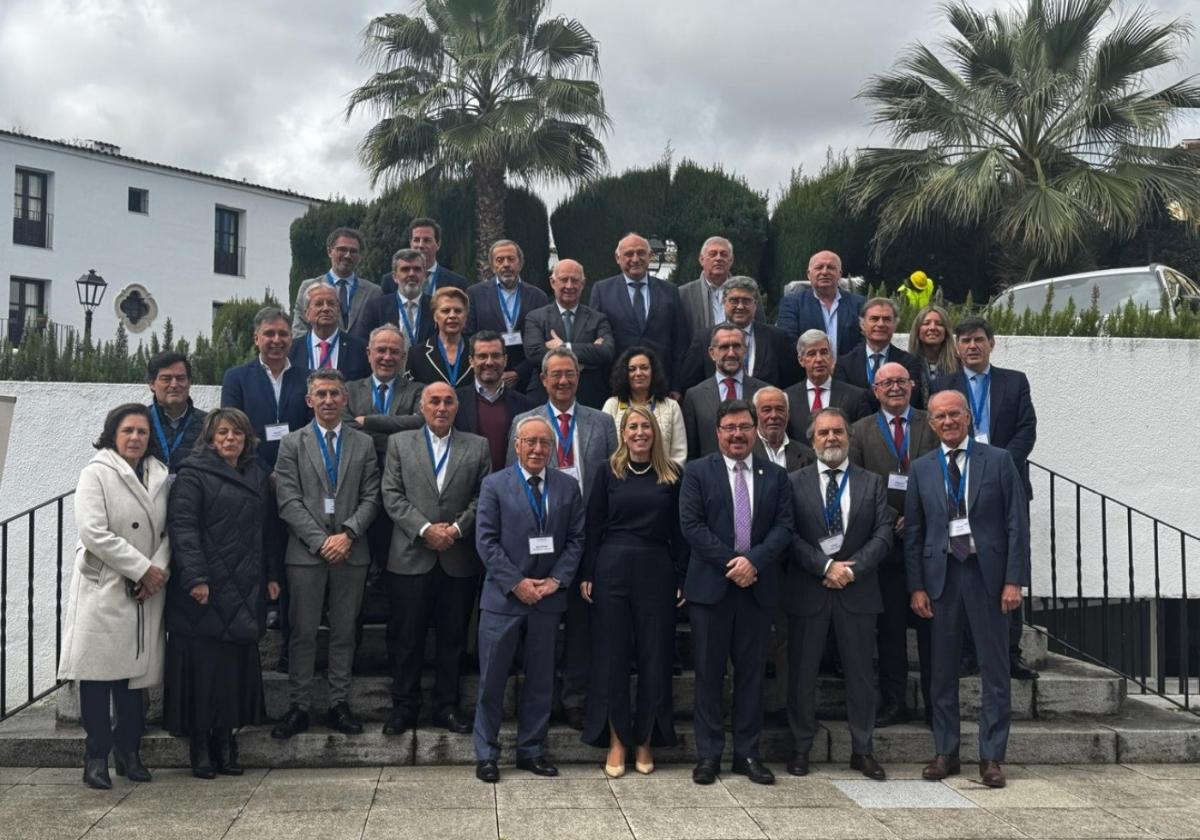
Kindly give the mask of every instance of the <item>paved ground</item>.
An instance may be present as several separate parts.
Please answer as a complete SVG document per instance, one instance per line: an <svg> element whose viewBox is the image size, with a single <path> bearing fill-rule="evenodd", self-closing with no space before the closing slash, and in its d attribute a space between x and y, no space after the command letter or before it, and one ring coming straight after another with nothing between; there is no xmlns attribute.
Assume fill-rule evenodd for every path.
<svg viewBox="0 0 1200 840"><path fill-rule="evenodd" d="M845 769L822 765L807 779L782 775L775 787L760 787L727 773L716 786L693 786L688 766L663 767L648 778L634 775L609 782L597 766L563 766L563 777L546 781L502 766L502 782L494 787L474 780L472 767L252 770L242 777L199 782L183 770L160 770L151 784L134 785L114 776L115 789L105 793L84 788L77 769L0 768L0 838L39 840L87 837L127 840L274 840L278 838L319 838L323 840L471 840L478 838L514 840L620 840L688 840L748 838L913 838L1200 838L1200 765L1009 766L1009 788L998 791L985 789L966 775L943 784L918 781L918 766L890 766L893 781L873 783Z"/></svg>

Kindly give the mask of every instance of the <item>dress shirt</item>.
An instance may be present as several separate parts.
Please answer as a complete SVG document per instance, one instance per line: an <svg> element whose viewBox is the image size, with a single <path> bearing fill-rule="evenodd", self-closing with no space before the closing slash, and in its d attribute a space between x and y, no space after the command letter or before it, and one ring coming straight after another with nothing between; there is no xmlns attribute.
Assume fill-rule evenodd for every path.
<svg viewBox="0 0 1200 840"><path fill-rule="evenodd" d="M623 275L626 285L630 301L632 306L634 299L634 291L633 283L638 282L643 283L642 292L645 303L645 314L647 318L650 310L650 291L649 276L648 274L640 280L636 281L626 275Z"/></svg>
<svg viewBox="0 0 1200 840"><path fill-rule="evenodd" d="M515 331L515 322L510 322L508 318L508 313L513 311L514 301L519 295L521 287L521 281L519 277L511 290L507 289L497 276L495 279L495 285L503 299L502 316L506 325L506 331L511 332ZM519 319L520 314L518 305L517 318Z"/></svg>
<svg viewBox="0 0 1200 840"><path fill-rule="evenodd" d="M427 278L424 285L424 292L431 296L437 288L436 284L438 272L440 268L439 263L435 260L433 264L426 270Z"/></svg>
<svg viewBox="0 0 1200 840"><path fill-rule="evenodd" d="M786 469L786 448L789 441L785 433L783 441L778 449L774 448L764 436L759 431L759 436L769 460L773 463Z"/></svg>
<svg viewBox="0 0 1200 840"><path fill-rule="evenodd" d="M880 412L884 418L887 429L888 439L894 442L894 430L893 421L896 416L881 407ZM909 436L910 449L911 447L911 406L908 406L902 416L902 434L907 433ZM909 453L910 457L909 459L911 464L911 453Z"/></svg>
<svg viewBox="0 0 1200 840"><path fill-rule="evenodd" d="M415 344L415 340L420 331L420 320L422 315L420 304L421 298L420 294L411 299L404 296L398 289L396 293L399 324L402 330L406 315L412 331L412 336L405 335L410 344Z"/></svg>
<svg viewBox="0 0 1200 840"><path fill-rule="evenodd" d="M273 375L270 368L262 359L261 354L259 360L260 364L268 377L273 389L277 408L281 397L281 390L283 378L287 371L291 368L290 358L285 358L284 362L284 366L280 373L278 379Z"/></svg>
<svg viewBox="0 0 1200 840"><path fill-rule="evenodd" d="M846 477L849 466L849 462L847 458L837 465L831 466L819 461L817 462L820 494L819 499L823 511L830 478L825 472L830 469L836 469L841 471L838 477L839 484ZM843 535L849 523L851 489L848 478L840 499L840 505L843 529ZM825 565L826 572L833 561L832 557ZM853 578L853 568L851 574Z"/></svg>
<svg viewBox="0 0 1200 840"><path fill-rule="evenodd" d="M707 277L702 274L701 278L704 284L707 297L709 302L710 312L713 318L712 323L714 325L719 324L726 320L723 302L723 285L714 285Z"/></svg>
<svg viewBox="0 0 1200 840"><path fill-rule="evenodd" d="M815 396L814 391L820 388L821 394L821 400L822 408L826 408L830 407L831 390L831 378L827 378L821 385L816 385L810 380L806 379L806 391L808 400L807 407L811 411Z"/></svg>
<svg viewBox="0 0 1200 840"><path fill-rule="evenodd" d="M990 406L992 399L990 383L987 398L984 403L982 412L976 417L975 402L977 395L977 390L990 375L991 369L990 363L983 371L977 373L964 366L962 371L966 381L968 404L971 410L974 428L976 435L987 435L990 443Z"/></svg>
<svg viewBox="0 0 1200 840"><path fill-rule="evenodd" d="M380 380L376 375L372 374L372 402L373 408L379 395L379 387L382 385L387 385L388 391L385 398L385 402L388 400L394 401L398 383L401 381L400 376L394 377L388 381ZM386 413L381 410L380 413Z"/></svg>
<svg viewBox="0 0 1200 840"><path fill-rule="evenodd" d="M754 473L752 456L748 454L744 461L746 469L742 471L745 481L750 503L751 518L753 518L754 508ZM722 454L727 470L727 479L730 485L731 497L736 502L737 493L736 486L736 474L734 467L736 460Z"/></svg>
<svg viewBox="0 0 1200 840"><path fill-rule="evenodd" d="M565 413L568 417L568 424L575 419L577 403L573 402L569 408L561 410L556 407L550 401L546 405L553 414L552 431L555 442L555 452L548 465L554 468L558 468L559 415ZM582 459L579 447L579 432L578 423L576 422L571 441L570 448L573 458L573 467L578 477L577 480L582 493L584 487L584 480Z"/></svg>
<svg viewBox="0 0 1200 840"><path fill-rule="evenodd" d="M328 339L320 339L311 328L308 335L309 346L308 350L311 369L317 369L320 363L321 358L320 341L326 341L330 343L329 369L336 369L341 346L340 336L336 330Z"/></svg>
<svg viewBox="0 0 1200 840"><path fill-rule="evenodd" d="M719 401L724 401L725 397L725 379L729 378L733 378L735 382L735 395L738 400L744 399L743 381L744 371L740 370L735 374L731 375L727 375L718 370L715 375L718 386Z"/></svg>
<svg viewBox="0 0 1200 840"><path fill-rule="evenodd" d="M960 452L957 459L961 476L963 491L963 508L969 515L969 461L966 457L966 449L969 441L965 439L956 447ZM942 442L942 453L949 465L951 447ZM970 537L970 552L975 554L976 548L973 533ZM949 497L949 488L943 481L943 487ZM956 518L953 512L949 512L948 520ZM949 501L947 497L947 507L949 507Z"/></svg>
<svg viewBox="0 0 1200 840"><path fill-rule="evenodd" d="M537 475L541 480L539 488L543 496L544 504L544 509L548 518L549 512L549 501L547 491L546 479L547 473L545 469L537 473L531 473L518 463L518 467L527 486L529 479L532 475Z"/></svg>
<svg viewBox="0 0 1200 840"><path fill-rule="evenodd" d="M746 375L753 375L754 364L755 360L755 344L754 339L753 324L748 328L743 330L746 346L746 354L744 360L743 369Z"/></svg>
<svg viewBox="0 0 1200 840"><path fill-rule="evenodd" d="M489 393L480 382L476 380L475 385L476 393L489 403L494 404L503 396L504 390L503 382L499 385L494 393Z"/></svg>
<svg viewBox="0 0 1200 840"><path fill-rule="evenodd" d="M837 313L841 299L840 288L835 292L835 296L832 306L827 307L822 299L813 290L812 294L817 301L824 319L825 331L829 341L832 358L836 361L838 357L837 338Z"/></svg>
<svg viewBox="0 0 1200 840"><path fill-rule="evenodd" d="M578 317L578 312L577 307L570 310L555 302L565 327L567 323L566 313L572 313L572 322L570 326L571 332L571 338L573 341L574 335L574 330ZM573 342L567 340L567 336L563 335L558 337L564 341L564 346L570 348Z"/></svg>

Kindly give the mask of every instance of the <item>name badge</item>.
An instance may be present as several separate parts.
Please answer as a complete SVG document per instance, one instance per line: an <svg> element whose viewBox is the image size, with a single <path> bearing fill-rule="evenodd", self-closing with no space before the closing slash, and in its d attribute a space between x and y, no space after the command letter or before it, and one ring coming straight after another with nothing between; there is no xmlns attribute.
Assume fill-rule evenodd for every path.
<svg viewBox="0 0 1200 840"><path fill-rule="evenodd" d="M563 467L558 469L559 472L579 482L580 476L578 466L571 466L569 467Z"/></svg>
<svg viewBox="0 0 1200 840"><path fill-rule="evenodd" d="M843 545L844 539L844 534L837 534L820 540L819 544L822 551L825 555L831 557L840 551Z"/></svg>
<svg viewBox="0 0 1200 840"><path fill-rule="evenodd" d="M335 500L336 499L327 497L324 500L324 514L336 514Z"/></svg>
<svg viewBox="0 0 1200 840"><path fill-rule="evenodd" d="M288 424L284 423L279 423L275 424L270 424L265 426L265 439L268 441L279 441L288 434L290 430Z"/></svg>
<svg viewBox="0 0 1200 840"><path fill-rule="evenodd" d="M974 436L974 440L978 443L985 444L989 444L989 435L985 433L979 433Z"/></svg>
<svg viewBox="0 0 1200 840"><path fill-rule="evenodd" d="M554 553L554 540L553 536L537 536L529 538L529 555L550 554Z"/></svg>
<svg viewBox="0 0 1200 840"><path fill-rule="evenodd" d="M523 341L521 333L517 331L507 332L502 333L502 338L505 346L518 346L522 345Z"/></svg>
<svg viewBox="0 0 1200 840"><path fill-rule="evenodd" d="M888 489L893 490L906 491L908 484L908 475L901 473L890 473L888 477Z"/></svg>
<svg viewBox="0 0 1200 840"><path fill-rule="evenodd" d="M949 535L953 537L970 536L971 530L969 519L964 517L951 520L949 523Z"/></svg>

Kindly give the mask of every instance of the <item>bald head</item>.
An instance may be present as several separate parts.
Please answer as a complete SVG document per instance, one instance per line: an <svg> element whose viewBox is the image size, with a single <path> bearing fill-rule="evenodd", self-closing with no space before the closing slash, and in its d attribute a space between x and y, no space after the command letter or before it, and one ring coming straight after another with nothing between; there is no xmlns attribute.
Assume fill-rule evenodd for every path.
<svg viewBox="0 0 1200 840"><path fill-rule="evenodd" d="M579 304L584 286L586 282L582 265L577 261L570 259L562 259L556 265L551 275L550 284L556 300L561 307L572 310Z"/></svg>
<svg viewBox="0 0 1200 840"><path fill-rule="evenodd" d="M911 399L913 383L906 368L899 363L890 362L881 366L875 375L873 390L883 409L893 415L902 415L907 412Z"/></svg>
<svg viewBox="0 0 1200 840"><path fill-rule="evenodd" d="M617 262L622 272L631 279L638 280L644 279L648 272L651 253L648 241L643 237L635 233L630 233L619 241L615 254Z"/></svg>
<svg viewBox="0 0 1200 840"><path fill-rule="evenodd" d="M430 431L440 438L448 434L456 417L458 406L457 394L449 384L443 381L439 381L424 387L421 394L420 403L421 412Z"/></svg>

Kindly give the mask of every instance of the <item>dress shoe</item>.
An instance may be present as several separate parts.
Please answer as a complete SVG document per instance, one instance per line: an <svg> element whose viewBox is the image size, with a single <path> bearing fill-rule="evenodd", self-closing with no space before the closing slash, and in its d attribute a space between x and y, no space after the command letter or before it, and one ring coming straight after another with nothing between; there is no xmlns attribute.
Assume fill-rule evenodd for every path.
<svg viewBox="0 0 1200 840"><path fill-rule="evenodd" d="M1035 680L1039 678L1039 673L1025 662L1022 657L1019 656L1010 660L1010 675L1012 679L1025 680Z"/></svg>
<svg viewBox="0 0 1200 840"><path fill-rule="evenodd" d="M752 783L766 785L774 784L775 778L771 770L762 763L760 759L756 758L734 756L732 764L732 773L747 776Z"/></svg>
<svg viewBox="0 0 1200 840"><path fill-rule="evenodd" d="M517 757L516 764L517 769L528 771L536 775L546 777L553 777L558 776L559 772L556 766L551 763L544 755L529 757Z"/></svg>
<svg viewBox="0 0 1200 840"><path fill-rule="evenodd" d="M852 754L849 765L851 769L861 772L867 778L878 781L882 781L886 780L886 773L884 769L875 759L871 754Z"/></svg>
<svg viewBox="0 0 1200 840"><path fill-rule="evenodd" d="M107 765L107 758L87 758L85 762L85 766L82 777L85 784L91 788L101 790L108 790L112 788L112 784Z"/></svg>
<svg viewBox="0 0 1200 840"><path fill-rule="evenodd" d="M473 732L473 721L467 719L456 709L451 708L435 715L432 722L437 726L442 727L448 731L457 734L467 734Z"/></svg>
<svg viewBox="0 0 1200 840"><path fill-rule="evenodd" d="M625 775L627 768L625 764L613 765L606 763L604 764L603 771L606 776L613 779L620 778Z"/></svg>
<svg viewBox="0 0 1200 840"><path fill-rule="evenodd" d="M212 764L208 733L193 733L189 740L189 759L192 775L197 778L207 780L215 779L216 771Z"/></svg>
<svg viewBox="0 0 1200 840"><path fill-rule="evenodd" d="M382 734L389 736L398 736L411 729L417 729L417 720L399 712L393 711L387 722L383 725Z"/></svg>
<svg viewBox="0 0 1200 840"><path fill-rule="evenodd" d="M1006 779L999 762L991 760L981 760L979 764L981 780L984 785L993 788L1002 788L1006 786Z"/></svg>
<svg viewBox="0 0 1200 840"><path fill-rule="evenodd" d="M584 724L584 709L576 707L568 707L564 709L564 720L569 727L577 731L582 731Z"/></svg>
<svg viewBox="0 0 1200 840"><path fill-rule="evenodd" d="M926 780L937 781L943 780L949 776L959 774L961 767L958 753L948 755L938 754L922 771L922 778Z"/></svg>
<svg viewBox="0 0 1200 840"><path fill-rule="evenodd" d="M786 769L789 774L795 776L807 776L809 772L809 755L806 753L795 753L787 763Z"/></svg>
<svg viewBox="0 0 1200 840"><path fill-rule="evenodd" d="M114 764L117 775L126 777L133 782L150 782L152 778L150 772L144 765L138 752L135 750L125 756L118 752L114 752Z"/></svg>
<svg viewBox="0 0 1200 840"><path fill-rule="evenodd" d="M481 781L488 783L495 783L499 781L500 776L496 760L482 760L477 762L475 773L476 777Z"/></svg>
<svg viewBox="0 0 1200 840"><path fill-rule="evenodd" d="M701 758L693 770L692 776L694 783L702 785L709 785L714 784L720 772L720 766L719 759L713 758Z"/></svg>
<svg viewBox="0 0 1200 840"><path fill-rule="evenodd" d="M309 717L307 711L295 706L291 706L283 718L271 731L271 737L275 739L284 740L288 739L295 735L308 729L309 725Z"/></svg>
<svg viewBox="0 0 1200 840"><path fill-rule="evenodd" d="M875 728L883 728L907 722L910 718L910 713L906 707L898 704L890 704L885 706L877 713L875 721Z"/></svg>
<svg viewBox="0 0 1200 840"><path fill-rule="evenodd" d="M241 776L244 772L239 760L239 752L236 738L231 729L225 728L213 729L210 745L210 752L213 763L218 774L230 776Z"/></svg>
<svg viewBox="0 0 1200 840"><path fill-rule="evenodd" d="M354 735L361 734L363 730L362 724L354 718L347 701L341 701L330 707L326 716L326 725L330 728L348 735Z"/></svg>
<svg viewBox="0 0 1200 840"><path fill-rule="evenodd" d="M655 768L652 751L647 747L638 747L635 756L635 768L638 773L645 775L651 774Z"/></svg>

